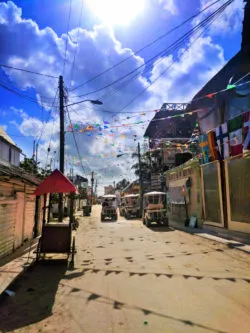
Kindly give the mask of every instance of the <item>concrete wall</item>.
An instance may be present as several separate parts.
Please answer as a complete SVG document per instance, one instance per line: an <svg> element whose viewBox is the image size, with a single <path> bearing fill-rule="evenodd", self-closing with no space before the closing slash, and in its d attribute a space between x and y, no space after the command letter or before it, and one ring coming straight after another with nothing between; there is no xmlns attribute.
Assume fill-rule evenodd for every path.
<svg viewBox="0 0 250 333"><path fill-rule="evenodd" d="M182 188L184 184L184 187L189 177L192 183L191 188L185 188L186 196L186 200L188 209L188 213L189 217L193 216L197 217L198 225L201 226L203 222L202 207L201 175L199 161L193 160L195 161L189 161L186 163L167 172L166 175L167 180L167 184L169 188L168 195L169 193L170 209L170 219L185 224L186 214L184 198L182 194Z"/></svg>

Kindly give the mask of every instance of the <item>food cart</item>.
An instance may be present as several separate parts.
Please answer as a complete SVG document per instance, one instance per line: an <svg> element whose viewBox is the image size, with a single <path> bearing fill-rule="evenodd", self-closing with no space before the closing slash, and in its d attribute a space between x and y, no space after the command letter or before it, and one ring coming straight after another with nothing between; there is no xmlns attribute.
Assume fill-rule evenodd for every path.
<svg viewBox="0 0 250 333"><path fill-rule="evenodd" d="M67 254L67 258L68 260L71 253L71 263L74 263L75 247L75 237L72 237L72 228L74 220L73 213L73 199L74 195L77 191L75 187L66 176L63 175L60 171L56 169L52 172L50 176L45 179L36 189L34 193L36 196L45 195L45 203L48 194L55 193L71 193L71 205L70 218L68 222L63 221L58 223L50 222L50 205L44 207L43 222L42 229L37 248L36 255L36 260L38 261L42 255L44 259L46 254ZM47 222L46 219L46 209L48 209L47 216Z"/></svg>

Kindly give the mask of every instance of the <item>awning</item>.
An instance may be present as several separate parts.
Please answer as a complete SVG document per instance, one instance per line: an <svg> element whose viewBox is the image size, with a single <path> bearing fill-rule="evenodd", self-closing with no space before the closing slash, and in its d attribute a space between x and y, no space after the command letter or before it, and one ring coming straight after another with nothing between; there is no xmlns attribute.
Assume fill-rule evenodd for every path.
<svg viewBox="0 0 250 333"><path fill-rule="evenodd" d="M51 174L51 175L46 178L36 189L34 193L37 196L50 193L68 193L72 192L76 193L77 191L76 187L70 182L70 180L57 169L55 169Z"/></svg>

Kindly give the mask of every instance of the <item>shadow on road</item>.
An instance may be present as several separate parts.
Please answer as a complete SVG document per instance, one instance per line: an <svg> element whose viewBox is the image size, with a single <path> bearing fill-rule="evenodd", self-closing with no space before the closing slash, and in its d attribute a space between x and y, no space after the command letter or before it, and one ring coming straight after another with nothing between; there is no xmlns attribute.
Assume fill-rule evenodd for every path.
<svg viewBox="0 0 250 333"><path fill-rule="evenodd" d="M175 229L171 227L166 226L152 225L148 229L155 232L166 232L175 231Z"/></svg>
<svg viewBox="0 0 250 333"><path fill-rule="evenodd" d="M6 332L18 329L40 321L52 314L52 309L60 280L63 278L67 269L67 260L47 260L32 266L15 282L8 288L16 293L14 297L4 296L0 305L0 332Z"/></svg>
<svg viewBox="0 0 250 333"><path fill-rule="evenodd" d="M161 313L152 309L149 309L130 304L122 302L113 298L94 292L81 288L77 288L78 297L82 297L86 298L87 302L97 302L111 305L115 311L123 309L130 309L140 311L146 316L150 315L154 315L160 317L175 321L182 323L184 325L195 328L200 328L205 329L209 332L220 333L226 333L226 332L211 327L207 325L195 322L191 320L185 319L178 317L172 316L165 313ZM76 292L75 288L71 288L71 292ZM80 292L87 293L87 295L80 295ZM67 284L61 283L62 285L70 287Z"/></svg>

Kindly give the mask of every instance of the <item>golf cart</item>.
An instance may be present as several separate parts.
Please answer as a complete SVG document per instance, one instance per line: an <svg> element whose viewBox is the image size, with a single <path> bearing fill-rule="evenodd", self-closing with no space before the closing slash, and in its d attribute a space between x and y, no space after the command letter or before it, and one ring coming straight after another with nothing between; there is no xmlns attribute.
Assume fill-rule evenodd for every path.
<svg viewBox="0 0 250 333"><path fill-rule="evenodd" d="M156 223L160 225L168 226L167 205L166 193L164 192L149 192L143 195L143 224L144 224L148 227L150 227L152 223Z"/></svg>
<svg viewBox="0 0 250 333"><path fill-rule="evenodd" d="M108 218L112 220L116 221L118 216L117 211L116 195L104 195L102 198L102 203L101 220L102 222L106 220Z"/></svg>
<svg viewBox="0 0 250 333"><path fill-rule="evenodd" d="M134 217L139 217L140 211L140 205L139 198L139 194L129 194L131 195L127 195L123 198L125 198L125 211L124 215L126 219L128 219L133 216Z"/></svg>
<svg viewBox="0 0 250 333"><path fill-rule="evenodd" d="M125 212L125 197L121 197L121 199L119 207L119 212L120 216L124 216Z"/></svg>

